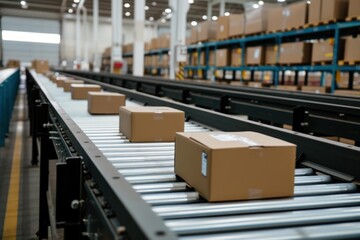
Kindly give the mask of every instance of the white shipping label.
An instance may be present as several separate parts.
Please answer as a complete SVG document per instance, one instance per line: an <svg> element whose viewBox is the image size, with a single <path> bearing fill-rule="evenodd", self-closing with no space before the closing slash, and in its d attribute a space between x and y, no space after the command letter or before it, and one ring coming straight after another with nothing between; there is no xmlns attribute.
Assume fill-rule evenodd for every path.
<svg viewBox="0 0 360 240"><path fill-rule="evenodd" d="M258 47L256 50L255 48L254 54L254 58L257 59L260 57L260 50Z"/></svg>
<svg viewBox="0 0 360 240"><path fill-rule="evenodd" d="M206 177L207 175L207 157L208 157L206 153L204 152L202 152L201 167L201 171L202 175Z"/></svg>
<svg viewBox="0 0 360 240"><path fill-rule="evenodd" d="M211 136L219 141L225 142L232 141L238 141L246 144L250 146L260 146L262 145L246 137L238 136L230 134L212 134L209 136Z"/></svg>

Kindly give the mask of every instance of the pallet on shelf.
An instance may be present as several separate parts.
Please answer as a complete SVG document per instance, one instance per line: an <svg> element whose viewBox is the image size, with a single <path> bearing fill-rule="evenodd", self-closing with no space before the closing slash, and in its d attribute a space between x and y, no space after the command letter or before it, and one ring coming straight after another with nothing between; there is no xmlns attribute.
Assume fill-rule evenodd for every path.
<svg viewBox="0 0 360 240"><path fill-rule="evenodd" d="M348 22L352 21L356 21L360 20L360 16L355 16L351 17L348 17L344 20Z"/></svg>
<svg viewBox="0 0 360 240"><path fill-rule="evenodd" d="M332 63L331 59L330 61L317 61L310 63L314 66L319 65L324 66L333 64Z"/></svg>
<svg viewBox="0 0 360 240"><path fill-rule="evenodd" d="M339 66L344 66L348 65L352 66L356 65L360 65L360 60L340 60L338 63Z"/></svg>

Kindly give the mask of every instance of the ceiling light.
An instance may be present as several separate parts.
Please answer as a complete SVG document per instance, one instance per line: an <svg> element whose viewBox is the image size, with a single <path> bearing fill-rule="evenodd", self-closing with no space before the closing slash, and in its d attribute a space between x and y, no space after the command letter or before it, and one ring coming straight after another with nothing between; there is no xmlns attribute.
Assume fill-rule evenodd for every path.
<svg viewBox="0 0 360 240"><path fill-rule="evenodd" d="M277 2L285 2L287 0L277 0Z"/></svg>
<svg viewBox="0 0 360 240"><path fill-rule="evenodd" d="M163 10L162 15L165 16L166 14L165 10L164 12Z"/></svg>
<svg viewBox="0 0 360 240"><path fill-rule="evenodd" d="M259 5L257 4L253 4L253 8L257 9L258 7L259 9Z"/></svg>
<svg viewBox="0 0 360 240"><path fill-rule="evenodd" d="M74 3L72 5L73 8L76 8L77 5Z"/></svg>
<svg viewBox="0 0 360 240"><path fill-rule="evenodd" d="M130 16L132 14L129 12L125 12L125 16Z"/></svg>
<svg viewBox="0 0 360 240"><path fill-rule="evenodd" d="M74 3L79 3L81 1L79 0L74 0Z"/></svg>
<svg viewBox="0 0 360 240"><path fill-rule="evenodd" d="M68 13L71 13L69 14L73 13L73 9L71 7L69 10L68 8Z"/></svg>
<svg viewBox="0 0 360 240"><path fill-rule="evenodd" d="M225 12L224 14L225 16L229 16L231 14L229 12Z"/></svg>
<svg viewBox="0 0 360 240"><path fill-rule="evenodd" d="M152 3L152 6L156 6L157 4L154 0Z"/></svg>
<svg viewBox="0 0 360 240"><path fill-rule="evenodd" d="M166 21L166 19L162 18L161 21L163 23L167 22Z"/></svg>
<svg viewBox="0 0 360 240"><path fill-rule="evenodd" d="M264 1L258 1L258 5L262 6L263 4L264 6Z"/></svg>
<svg viewBox="0 0 360 240"><path fill-rule="evenodd" d="M125 3L124 6L125 8L129 8L130 6L130 4L129 3Z"/></svg>
<svg viewBox="0 0 360 240"><path fill-rule="evenodd" d="M193 4L194 2L194 0L188 0L189 5L190 4Z"/></svg>
<svg viewBox="0 0 360 240"><path fill-rule="evenodd" d="M207 20L207 15L203 15L202 18L203 20Z"/></svg>
<svg viewBox="0 0 360 240"><path fill-rule="evenodd" d="M149 6L145 6L144 8L146 11L149 10Z"/></svg>
<svg viewBox="0 0 360 240"><path fill-rule="evenodd" d="M218 18L217 16L212 16L212 20L216 21Z"/></svg>
<svg viewBox="0 0 360 240"><path fill-rule="evenodd" d="M154 21L154 17L149 17L149 21Z"/></svg>
<svg viewBox="0 0 360 240"><path fill-rule="evenodd" d="M21 6L25 6L26 5L26 1L22 1L20 2Z"/></svg>
<svg viewBox="0 0 360 240"><path fill-rule="evenodd" d="M307 1L307 4L311 4L311 1Z"/></svg>
<svg viewBox="0 0 360 240"><path fill-rule="evenodd" d="M191 24L192 26L196 26L197 24L197 22L196 21L192 21Z"/></svg>
<svg viewBox="0 0 360 240"><path fill-rule="evenodd" d="M170 12L171 14L171 9L170 8L166 8L165 11L165 13L169 14Z"/></svg>

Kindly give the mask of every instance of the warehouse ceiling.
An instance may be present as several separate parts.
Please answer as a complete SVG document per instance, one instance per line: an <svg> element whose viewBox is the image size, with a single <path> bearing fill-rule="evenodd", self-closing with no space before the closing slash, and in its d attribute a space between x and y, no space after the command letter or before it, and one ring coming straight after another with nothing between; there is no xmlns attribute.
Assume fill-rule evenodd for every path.
<svg viewBox="0 0 360 240"><path fill-rule="evenodd" d="M20 9L23 11L29 10L46 12L61 13L70 13L74 14L77 0L28 0L24 1L16 0L0 0L0 8ZM146 0L146 19L152 21L156 21L167 17L164 15L164 11L168 6L168 0ZM195 21L199 22L203 20L202 17L207 15L207 8L209 0L192 0L194 1L190 5L190 9L188 13L188 22ZM226 0L225 11L231 14L244 12L244 3L252 9L253 4L257 4L258 1L250 0ZM111 17L111 0L99 0L99 12L102 17ZM124 5L128 3L127 7L123 7L123 15L124 19L132 19L134 15L134 4L135 0L123 0ZM90 16L92 13L93 0L86 0L85 5ZM219 4L213 5L212 16L219 16L220 7ZM277 0L265 0L262 2L277 3ZM299 1L301 0L286 0L285 4L290 2ZM211 1L220 2L215 0L210 0Z"/></svg>

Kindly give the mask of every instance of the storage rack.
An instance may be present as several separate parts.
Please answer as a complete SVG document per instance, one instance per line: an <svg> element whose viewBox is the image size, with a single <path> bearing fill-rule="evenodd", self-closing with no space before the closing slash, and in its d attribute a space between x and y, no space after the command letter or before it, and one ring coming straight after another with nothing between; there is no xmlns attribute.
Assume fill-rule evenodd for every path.
<svg viewBox="0 0 360 240"><path fill-rule="evenodd" d="M270 89L250 89L245 87L213 86L206 84L198 84L190 82L178 81L166 81L159 79L135 77L136 76L122 76L106 73L99 73L76 71L62 71L73 75L74 78L85 77L83 80L92 79L99 83L105 83L135 90L156 96L169 98L183 103L190 104L225 113L247 115L251 119L278 126L283 126L283 124L292 125L293 129L298 132L320 134L347 138L355 140L355 145L360 146L360 139L358 133L360 130L360 100L355 98L341 97L327 95L286 92Z"/></svg>
<svg viewBox="0 0 360 240"><path fill-rule="evenodd" d="M251 81L255 71L263 72L268 71L272 72L273 81L272 85L284 84L285 71L294 71L295 75L294 84L297 85L300 71L306 71L304 84L308 85L308 78L307 76L309 72L321 72L321 86L325 86L325 73L332 73L331 93L337 88L336 75L337 71L344 72L349 72L348 89L353 89L353 76L354 72L360 72L360 65L346 65L340 66L338 56L339 42L342 37L352 35L356 35L360 33L360 21L349 21L317 26L284 32L280 32L250 36L246 36L242 38L213 42L206 42L201 44L189 45L188 50L189 55L197 53L199 63L202 54L205 54L205 66L193 65L189 56L189 65L185 67L189 78L194 78L197 72L201 71L204 79L209 79L209 72L223 71L223 77L220 79L225 79L225 71L232 71L232 80L235 80L236 71L251 71ZM327 39L334 38L334 50L332 63L328 65L300 65L286 66L272 65L250 66L245 66L245 53L246 47L250 46L281 45L281 43L322 39ZM233 66L219 67L209 65L209 54L210 50L224 49L241 48L241 61L242 65L234 67ZM146 56L155 55L160 55L169 51L167 49L149 51L145 53ZM163 67L147 67L148 70L157 69L156 73L159 75ZM277 60L279 59L280 47L278 47L277 56ZM243 80L242 73L240 80ZM125 56L130 56L133 54L128 54Z"/></svg>
<svg viewBox="0 0 360 240"><path fill-rule="evenodd" d="M32 109L38 117L32 133L40 135L40 174L42 179L40 189L40 221L39 238L47 237L48 225L59 228L64 228L64 239L76 239L85 235L91 237L103 236L112 239L128 238L133 239L205 239L231 237L238 239L265 239L270 236L308 237L338 238L359 237L359 207L360 199L357 186L353 182L360 177L359 166L359 148L322 140L306 135L278 129L253 122L238 119L218 113L163 99L104 83L100 83L103 89L126 94L128 98L143 104L168 106L183 110L190 121L185 125L188 130L203 128L207 126L226 131L256 131L297 144L298 158L296 173L296 194L295 198L224 203L207 203L192 189L188 189L183 181L176 179L172 168L165 165L154 152L165 153L152 145L142 144L150 153L135 150L137 145L128 142L118 131L116 119L110 123L103 117L88 116L84 107L84 101L71 101L68 94L57 88L47 78L27 71L27 82L32 89L37 89L38 99L32 98L38 104ZM53 177L54 170L49 167L50 158L49 152L54 146L58 153L56 182L57 200L53 207L49 201L48 179ZM226 219L234 226L205 222ZM122 160L111 160L114 155L124 156ZM139 156L143 161L137 162L130 156ZM153 168L144 166L144 162L157 165ZM247 218L245 225L235 218ZM326 175L315 175L314 171L322 171ZM88 79L86 83L99 83ZM165 144L167 149L174 145ZM270 219L261 221L259 217ZM185 220L189 224L181 225Z"/></svg>

